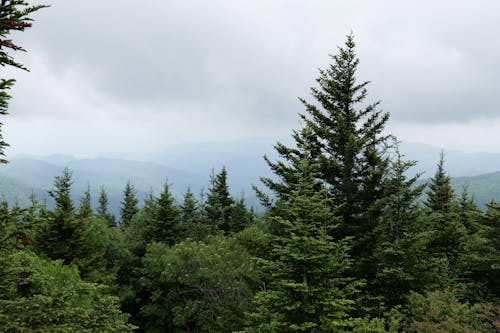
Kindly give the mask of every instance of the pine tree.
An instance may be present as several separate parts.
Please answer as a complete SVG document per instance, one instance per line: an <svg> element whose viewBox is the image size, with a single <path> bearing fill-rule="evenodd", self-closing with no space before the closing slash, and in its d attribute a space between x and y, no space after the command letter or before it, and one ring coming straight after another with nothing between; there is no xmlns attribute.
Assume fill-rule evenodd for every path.
<svg viewBox="0 0 500 333"><path fill-rule="evenodd" d="M81 198L80 203L78 216L81 218L88 218L92 216L93 212L91 206L91 198L90 185L88 185L83 197Z"/></svg>
<svg viewBox="0 0 500 333"><path fill-rule="evenodd" d="M348 254L350 247L347 240L334 241L332 234L340 219L332 213L331 200L327 198L326 189L318 190L317 176L313 173L315 168L304 161L297 165L302 174L297 174L297 186L288 194L283 196L277 203L279 215L271 215L269 223L280 224L280 235L274 235L272 242L272 258L266 262L265 266L270 275L270 280L266 285L266 290L258 293L255 299L256 309L249 317L250 326L244 332L344 332L350 326L348 313L354 304L353 296L360 284L344 276L350 267L351 261Z"/></svg>
<svg viewBox="0 0 500 333"><path fill-rule="evenodd" d="M22 0L2 0L0 7L0 66L12 66L24 70L28 70L25 66L15 60L8 52L17 51L26 51L24 48L14 43L10 38L11 33L15 31L23 31L32 26L30 15L39 10L47 6L41 5L29 6L27 2ZM11 97L7 91L12 88L15 82L13 79L6 79L0 78L0 115L4 115L8 114L8 103ZM10 145L3 140L3 136L0 129L0 156L5 157L4 149ZM7 163L6 159L0 157L0 163ZM0 123L1 128L2 123Z"/></svg>
<svg viewBox="0 0 500 333"><path fill-rule="evenodd" d="M121 216L121 225L124 227L128 226L133 216L139 211L138 206L138 201L135 194L135 190L133 185L128 181L124 190L124 200L122 201L120 210Z"/></svg>
<svg viewBox="0 0 500 333"><path fill-rule="evenodd" d="M182 230L183 238L190 238L196 240L203 240L207 234L206 225L203 224L201 220L202 219L199 202L196 199L190 188L188 188L184 195L182 205L180 206L181 222L181 226Z"/></svg>
<svg viewBox="0 0 500 333"><path fill-rule="evenodd" d="M227 184L227 172L224 166L219 174L210 176L210 186L205 205L205 210L208 223L214 231L219 229L227 233L230 229L230 216L232 207L234 203L234 200L229 192L229 188Z"/></svg>
<svg viewBox="0 0 500 333"><path fill-rule="evenodd" d="M108 196L106 191L104 187L102 186L100 191L98 203L99 204L97 210L97 215L101 217L105 217L108 213Z"/></svg>
<svg viewBox="0 0 500 333"><path fill-rule="evenodd" d="M75 219L74 208L71 198L72 173L67 166L63 171L61 176L56 176L54 180L54 189L49 191L49 195L55 199L56 206L55 211L45 223L41 226L41 230L37 237L36 243L41 251L51 259L62 259L65 264L69 264L76 258L81 256L80 249L84 246L85 240L85 223L80 219Z"/></svg>
<svg viewBox="0 0 500 333"><path fill-rule="evenodd" d="M445 172L444 167L444 152L441 152L440 159L437 165L437 169L434 177L430 181L428 185L429 189L427 192L427 199L425 203L428 208L433 212L449 213L454 197L454 191L451 185L450 178Z"/></svg>
<svg viewBox="0 0 500 333"><path fill-rule="evenodd" d="M157 200L156 198L156 209L149 227L150 229L152 241L163 242L169 246L173 245L181 238L180 235L179 225L180 221L180 212L170 191L168 183L166 181L163 190Z"/></svg>
<svg viewBox="0 0 500 333"><path fill-rule="evenodd" d="M421 281L426 281L425 276L433 272L418 265L422 261L430 262L429 257L420 257L425 251L425 247L418 241L421 230L419 218L421 211L419 207L419 199L425 185L416 185L419 174L412 177L407 176L409 169L415 165L416 161L405 161L396 141L394 155L387 176L384 180L385 196L376 204L382 212L378 226L375 230L376 238L374 253L374 258L366 258L374 264L375 276L368 283L371 294L372 301L381 301L371 305L378 310L381 303L387 306L393 306L401 303L410 290L423 290L427 285Z"/></svg>
<svg viewBox="0 0 500 333"><path fill-rule="evenodd" d="M354 237L352 252L360 277L373 274L357 259L371 257L375 240L373 231L377 226L381 212L373 206L384 196L383 180L388 168L388 159L385 155L385 147L388 137L382 133L390 115L379 110L379 102L368 104L366 100L368 82L356 82L356 73L359 61L355 53L355 43L352 35L348 35L344 47L339 47L338 54L332 56L333 63L326 70L321 70L317 82L320 87L311 89L316 105L301 99L308 113L301 115L304 125L312 131L307 149L311 158L318 161L318 177L327 189L333 207L339 206L339 212L342 217L338 231L333 235L338 239L348 236ZM279 187L267 182L268 187L282 195L287 192L288 183L294 183L294 159L303 154L298 150L278 144L277 149L283 160L270 164L272 170L280 178ZM294 135L296 146L300 147L303 136Z"/></svg>
<svg viewBox="0 0 500 333"><path fill-rule="evenodd" d="M103 218L108 222L108 226L111 227L115 227L117 226L116 221L116 219L114 215L108 212L108 198L107 193L104 187L102 186L100 191L98 203L99 204L97 210L97 216Z"/></svg>
<svg viewBox="0 0 500 333"><path fill-rule="evenodd" d="M246 207L243 195L233 206L231 212L231 219L229 229L230 232L234 233L242 231L246 227L252 223L253 219L253 215Z"/></svg>
<svg viewBox="0 0 500 333"><path fill-rule="evenodd" d="M54 182L54 189L47 192L55 200L56 208L56 214L72 215L74 212L74 208L73 203L71 197L71 186L73 185L72 176L72 171L68 167L64 167L63 171L61 176L56 176Z"/></svg>

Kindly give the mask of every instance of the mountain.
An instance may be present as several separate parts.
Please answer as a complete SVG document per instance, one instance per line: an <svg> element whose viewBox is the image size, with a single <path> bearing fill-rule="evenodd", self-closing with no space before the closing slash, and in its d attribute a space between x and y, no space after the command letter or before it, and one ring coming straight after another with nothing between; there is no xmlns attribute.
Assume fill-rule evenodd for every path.
<svg viewBox="0 0 500 333"><path fill-rule="evenodd" d="M50 205L52 200L47 197L46 191L52 187L54 177L61 174L63 167L68 166L73 172L74 185L73 189L75 202L79 201L89 183L95 206L101 185L107 190L110 201L110 209L117 214L125 184L129 180L134 184L139 199L143 199L151 191L158 193L167 179L173 192L179 200L189 185L195 194L208 187L211 170L218 173L224 165L228 171L228 184L234 197L245 196L247 204L258 207L258 202L252 190L252 185L260 186L260 176L273 177L263 158L265 154L272 160L278 158L273 148L276 140L268 139L254 139L229 142L199 143L188 143L177 145L156 153L131 155L116 153L108 154L104 157L81 158L65 155L54 155L42 157L25 156L11 159L11 163L0 166L0 194L10 202L26 203L32 190ZM490 153L469 153L449 150L445 150L445 167L457 190L461 191L463 184L468 184L469 192L473 193L478 203L483 205L493 199L500 200L500 154ZM423 172L422 181L434 174L441 149L421 144L403 142L400 149L407 159L417 160L418 164L410 172Z"/></svg>
<svg viewBox="0 0 500 333"><path fill-rule="evenodd" d="M485 174L472 177L460 177L451 179L452 185L458 194L463 191L464 186L466 187L468 192L472 194L476 203L483 208L492 201L500 202L500 172L495 172L493 173Z"/></svg>
<svg viewBox="0 0 500 333"><path fill-rule="evenodd" d="M67 157L63 159L59 156L56 158L46 157L42 159L29 158L11 159L10 163L0 168L0 193L12 202L14 197L25 202L32 190L39 195L40 199L51 205L52 201L47 195L47 190L52 188L54 177L60 175L64 167L68 166L73 172L73 198L77 203L86 189L90 184L94 207L97 206L97 200L100 186L104 186L109 196L110 210L117 214L125 184L130 180L135 187L139 199L143 199L151 191L158 193L167 180L171 186L172 192L179 197L185 192L189 185L195 192L208 183L208 176L203 176L169 167L157 163L103 158L79 159L72 157Z"/></svg>
<svg viewBox="0 0 500 333"><path fill-rule="evenodd" d="M500 153L473 152L474 153L451 150L440 148L418 143L402 142L400 149L407 159L418 161L417 166L413 168L415 172L423 172L425 177L431 177L435 172L437 163L439 159L442 150L445 155L445 168L452 177L467 177L496 172L500 170Z"/></svg>

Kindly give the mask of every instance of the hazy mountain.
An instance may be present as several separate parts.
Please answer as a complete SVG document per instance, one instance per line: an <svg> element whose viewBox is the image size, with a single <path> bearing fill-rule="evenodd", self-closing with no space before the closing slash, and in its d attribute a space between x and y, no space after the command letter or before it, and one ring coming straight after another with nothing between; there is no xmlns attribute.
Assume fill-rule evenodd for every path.
<svg viewBox="0 0 500 333"><path fill-rule="evenodd" d="M64 167L68 166L73 172L73 190L74 198L77 203L89 184L95 206L101 185L105 187L108 193L110 201L110 209L116 213L121 200L122 192L128 179L134 184L139 199L143 199L151 191L158 193L167 179L171 186L172 192L180 197L190 185L195 192L208 183L208 176L203 176L165 166L157 163L100 158L88 159L79 159L68 156L64 158L57 156L57 158L46 157L42 160L33 158L11 159L10 163L0 168L0 193L7 198L13 198L12 188L18 188L15 197L25 202L25 197L33 190L40 195L40 200L46 200L50 206L52 201L46 194L48 189L52 188L54 177L61 174Z"/></svg>
<svg viewBox="0 0 500 333"><path fill-rule="evenodd" d="M273 148L276 140L266 139L257 139L232 142L206 143L190 143L174 146L154 154L139 154L133 155L116 153L110 154L106 157L81 158L65 155L55 155L43 157L31 157L11 158L11 163L0 166L0 194L13 203L16 199L21 203L27 203L32 189L43 200L48 189L52 187L54 177L61 174L62 169L67 166L74 172L74 200L78 201L89 183L90 184L95 205L100 186L105 186L109 194L111 209L116 212L122 198L122 190L129 179L136 188L138 196L141 200L151 191L158 193L167 178L175 195L179 198L189 185L195 193L207 188L211 170L218 172L225 165L228 171L228 183L234 196L239 197L243 192L249 204L256 206L257 201L251 188L252 184L260 186L259 178L263 176L272 176L262 157L266 154L273 160L277 158ZM453 177L453 184L459 190L465 182L469 185L469 190L481 205L494 199L500 200L500 168L500 154L486 153L467 153L455 151L445 151L445 167L449 175ZM411 171L424 173L422 181L434 174L441 148L412 143L402 143L401 150L408 159L417 160L419 164Z"/></svg>
<svg viewBox="0 0 500 333"><path fill-rule="evenodd" d="M445 157L445 168L451 177L464 177L496 172L500 170L500 153L469 153L445 149L417 143L412 143L402 142L401 149L407 159L416 160L419 164L413 169L417 172L425 172L424 177L431 177L435 172L437 163L439 159L441 151L444 151Z"/></svg>

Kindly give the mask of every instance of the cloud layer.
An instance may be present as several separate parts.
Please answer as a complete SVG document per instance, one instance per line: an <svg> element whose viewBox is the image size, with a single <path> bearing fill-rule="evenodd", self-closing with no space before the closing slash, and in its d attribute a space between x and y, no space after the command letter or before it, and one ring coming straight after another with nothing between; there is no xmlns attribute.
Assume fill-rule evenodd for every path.
<svg viewBox="0 0 500 333"><path fill-rule="evenodd" d="M297 113L303 111L297 96L308 97L318 69L328 66L329 56L352 30L355 34L361 61L359 78L371 81L369 98L382 101L382 107L391 113L393 124L406 128L438 128L448 131L446 136L453 135L451 124L473 131L482 126L496 126L500 101L496 77L500 70L500 44L495 42L500 25L496 19L500 4L489 1L421 1L412 3L397 1L303 1L287 0L267 1L231 0L195 1L170 0L137 2L128 0L85 1L47 0L52 7L36 14L34 28L15 36L30 52L19 56L31 69L31 73L4 72L18 79L10 116L6 121L6 137L16 151L33 152L77 151L85 153L133 149L159 150L163 146L185 141L227 140L249 137L282 137L297 125ZM471 144L483 147L480 141Z"/></svg>

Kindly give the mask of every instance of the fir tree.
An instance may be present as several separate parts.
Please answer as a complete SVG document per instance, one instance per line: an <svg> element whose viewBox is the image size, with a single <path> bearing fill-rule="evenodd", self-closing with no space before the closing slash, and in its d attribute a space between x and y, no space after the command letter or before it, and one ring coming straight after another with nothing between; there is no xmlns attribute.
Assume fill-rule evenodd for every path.
<svg viewBox="0 0 500 333"><path fill-rule="evenodd" d="M246 227L252 223L253 219L253 215L246 207L243 195L233 206L231 212L231 219L229 231L234 233L242 231Z"/></svg>
<svg viewBox="0 0 500 333"><path fill-rule="evenodd" d="M157 200L156 198L156 208L153 215L153 219L150 223L149 229L150 227L151 239L152 241L163 242L168 245L174 245L180 237L179 222L180 224L180 212L170 191L168 183L165 182L163 190Z"/></svg>
<svg viewBox="0 0 500 333"><path fill-rule="evenodd" d="M61 214L70 215L74 213L74 208L73 203L71 197L71 186L73 185L72 176L72 172L68 167L64 167L63 171L61 176L56 176L54 182L54 189L47 192L55 200L56 208L56 212Z"/></svg>
<svg viewBox="0 0 500 333"><path fill-rule="evenodd" d="M15 31L23 31L32 26L30 15L35 12L47 6L41 5L29 6L27 2L22 0L2 0L0 7L0 66L12 66L24 70L28 70L25 66L15 60L8 52L22 51L26 51L24 48L14 43L10 38L11 33ZM8 114L8 103L11 97L7 92L14 84L16 80L0 78L0 115L4 115ZM3 136L0 130L0 156L4 158L5 154L4 149L10 145L3 140ZM0 157L0 163L7 163L6 159ZM0 129L2 124L0 122Z"/></svg>
<svg viewBox="0 0 500 333"><path fill-rule="evenodd" d="M437 165L437 169L434 177L430 181L428 185L429 189L427 192L427 199L425 203L428 208L433 212L449 213L454 197L454 191L451 185L450 178L446 173L444 167L444 152L441 152L440 159Z"/></svg>
<svg viewBox="0 0 500 333"><path fill-rule="evenodd" d="M83 197L81 198L80 203L78 216L81 218L87 218L92 216L93 212L91 206L91 198L90 185L88 185Z"/></svg>
<svg viewBox="0 0 500 333"><path fill-rule="evenodd" d="M205 225L201 223L201 218L200 205L194 196L190 188L188 188L184 195L182 205L180 206L181 222L181 226L182 230L183 238L190 238L196 240L201 240L205 238L208 230L205 230Z"/></svg>
<svg viewBox="0 0 500 333"><path fill-rule="evenodd" d="M116 221L116 219L114 215L108 212L108 198L107 193L104 187L102 185L99 196L97 212L97 216L102 218L106 220L108 222L108 226L112 227L116 227L117 226Z"/></svg>
<svg viewBox="0 0 500 333"><path fill-rule="evenodd" d="M366 103L368 82L357 83L356 74L359 61L355 53L355 43L352 35L348 35L344 47L339 47L338 54L332 56L333 63L326 70L320 70L320 75L317 80L319 87L310 89L316 104L300 99L306 108L307 113L300 115L306 126L313 132L307 136L309 142L306 146L311 159L318 161L318 177L327 189L332 202L331 207L338 207L342 219L336 233L332 234L337 240L347 236L354 236L352 252L356 265L355 269L360 276L366 277L374 273L367 267L363 267L364 262L357 259L371 257L375 240L373 231L377 226L381 211L374 206L384 195L383 180L388 168L388 159L384 153L387 137L382 132L390 116L379 109L379 102ZM269 164L274 173L280 178L280 182L276 183L265 182L271 190L278 192L278 197L288 192L288 184L294 182L294 160L302 154L298 149L278 145L277 149L283 160ZM296 146L300 148L304 135L294 135Z"/></svg>
<svg viewBox="0 0 500 333"><path fill-rule="evenodd" d="M205 205L205 210L208 223L214 231L219 229L227 233L230 229L230 217L231 211L234 201L229 192L229 188L227 184L227 172L224 166L219 174L210 176L210 186Z"/></svg>
<svg viewBox="0 0 500 333"><path fill-rule="evenodd" d="M401 303L411 289L420 290L426 286L424 276L429 274L430 269L425 269L417 263L423 261L430 261L428 257L423 258L418 256L425 252L425 246L416 241L420 237L416 236L420 232L418 219L421 212L418 202L425 185L416 185L419 174L412 177L407 176L408 170L415 165L416 161L404 161L396 141L394 155L387 176L384 180L385 196L376 204L382 212L378 226L375 230L376 238L374 258L368 258L374 265L375 275L373 279L367 282L372 294L368 296L386 306L393 306ZM380 310L378 302L373 307Z"/></svg>
<svg viewBox="0 0 500 333"><path fill-rule="evenodd" d="M128 226L133 216L139 211L138 206L138 201L135 194L135 190L133 185L128 181L124 190L124 200L122 201L120 210L121 216L121 225L124 227Z"/></svg>
<svg viewBox="0 0 500 333"><path fill-rule="evenodd" d="M301 174L297 174L297 185L289 194L282 197L277 203L281 215L271 216L272 222L281 226L281 232L272 239L272 258L264 265L271 275L265 291L259 292L255 297L256 309L249 317L250 326L244 332L344 332L350 326L348 313L354 304L353 296L359 284L345 277L346 271L350 268L349 245L346 240L334 241L331 235L340 219L332 213L331 202L327 197L325 189L317 190L318 183L312 167L305 161L298 165Z"/></svg>

